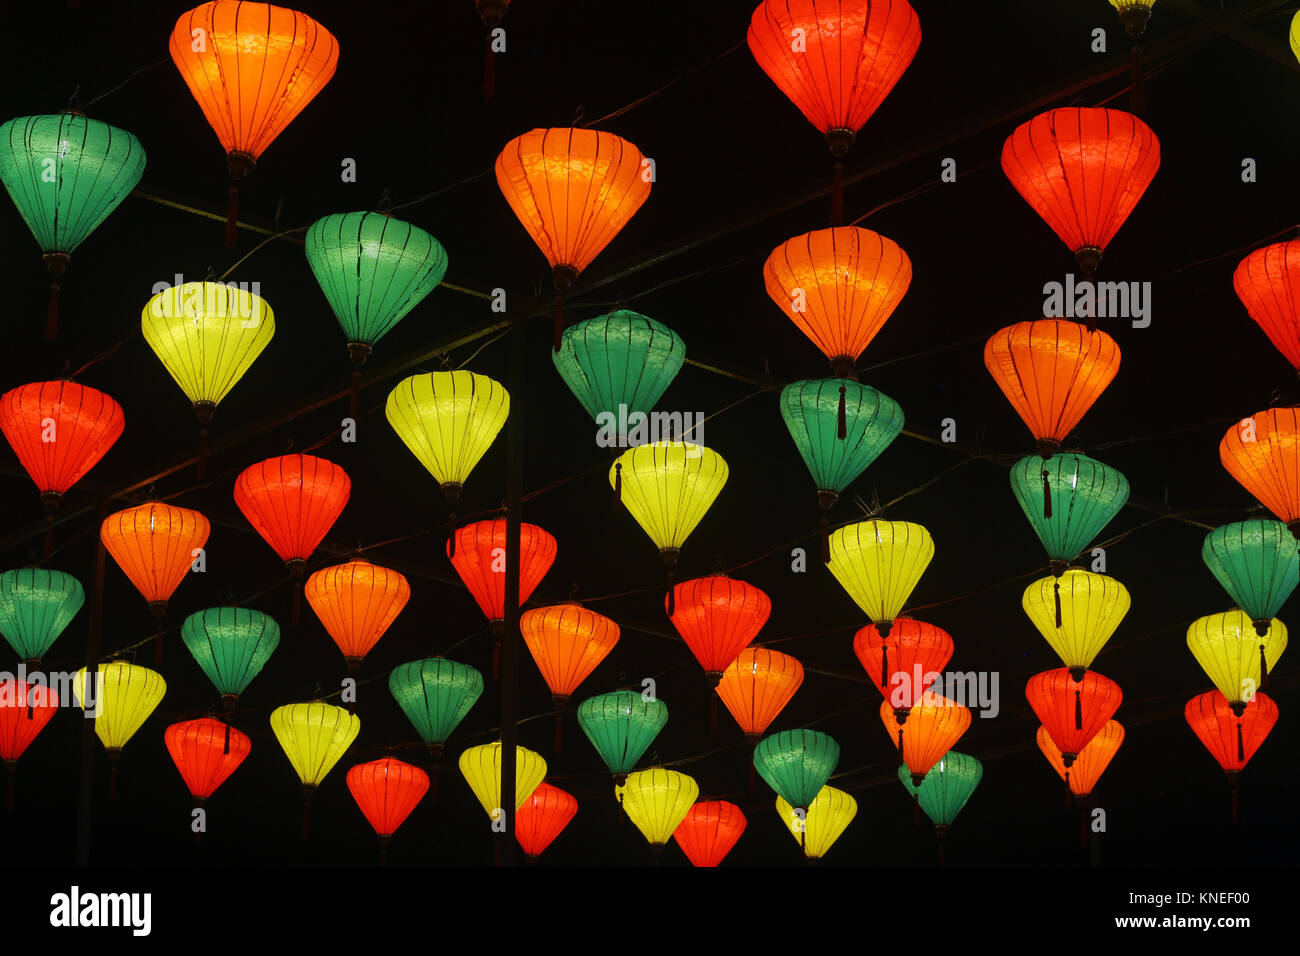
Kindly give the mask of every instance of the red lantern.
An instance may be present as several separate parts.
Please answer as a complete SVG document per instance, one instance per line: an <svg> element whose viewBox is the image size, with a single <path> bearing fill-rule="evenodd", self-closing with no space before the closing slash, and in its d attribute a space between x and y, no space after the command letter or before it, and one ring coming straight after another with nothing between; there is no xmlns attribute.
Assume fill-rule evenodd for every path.
<svg viewBox="0 0 1300 956"><path fill-rule="evenodd" d="M1198 695L1190 700L1185 707L1185 717L1194 732L1231 779L1242 771L1272 730L1278 718L1278 706L1266 695L1259 692L1247 703L1241 717L1235 715L1230 704L1221 692L1215 690Z"/></svg>
<svg viewBox="0 0 1300 956"><path fill-rule="evenodd" d="M900 723L905 723L908 712L923 696L938 677L952 656L955 644L947 632L933 625L912 619L899 617L895 619L886 637L874 622L858 631L854 639L853 650L868 675L892 707Z"/></svg>
<svg viewBox="0 0 1300 956"><path fill-rule="evenodd" d="M717 867L736 844L746 827L747 821L741 809L733 803L722 801L699 801L692 806L674 832L674 838L695 867Z"/></svg>
<svg viewBox="0 0 1300 956"><path fill-rule="evenodd" d="M43 684L34 685L10 678L0 681L0 758L3 762L6 776L6 805L8 810L13 810L14 776L19 758L54 716L60 704L55 689Z"/></svg>
<svg viewBox="0 0 1300 956"><path fill-rule="evenodd" d="M393 835L431 787L428 775L418 767L390 757L353 766L346 775L347 785L359 807L379 837L382 858L386 857L386 849Z"/></svg>
<svg viewBox="0 0 1300 956"><path fill-rule="evenodd" d="M305 592L309 603L345 657L350 673L356 673L362 660L383 635L407 603L411 592L406 578L397 572L360 559L323 569L310 576L305 585Z"/></svg>
<svg viewBox="0 0 1300 956"><path fill-rule="evenodd" d="M1122 700L1122 692L1118 684L1090 669L1084 672L1083 679L1076 681L1068 668L1062 667L1034 675L1027 683L1026 696L1031 707L1061 752L1064 765L1068 769L1083 749L1115 714Z"/></svg>
<svg viewBox="0 0 1300 956"><path fill-rule="evenodd" d="M890 737L899 749L902 761L910 770L914 786L919 788L928 772L957 742L969 727L972 719L970 709L930 690L912 705L905 724L895 716L894 708L888 699L882 702L879 713Z"/></svg>
<svg viewBox="0 0 1300 956"><path fill-rule="evenodd" d="M540 856L574 817L578 808L577 800L566 792L543 781L517 811L515 819L516 836L527 857L532 860Z"/></svg>
<svg viewBox="0 0 1300 956"><path fill-rule="evenodd" d="M202 807L213 793L238 767L251 751L251 742L248 736L227 724L211 718L201 718L169 725L164 734L165 744L193 799L195 807Z"/></svg>
<svg viewBox="0 0 1300 956"><path fill-rule="evenodd" d="M303 577L307 560L341 513L350 496L350 479L342 468L324 459L308 455L292 454L261 461L244 470L237 478L234 490L235 502L252 526L283 560L294 578Z"/></svg>
<svg viewBox="0 0 1300 956"><path fill-rule="evenodd" d="M1255 251L1241 261L1233 276L1234 289L1251 317L1264 331L1272 343L1300 373L1300 239L1270 245Z"/></svg>
<svg viewBox="0 0 1300 956"><path fill-rule="evenodd" d="M680 582L674 586L675 595L671 601L665 595L665 608L675 602L675 609L669 618L701 665L716 688L723 672L752 641L767 621L771 610L771 601L763 591L745 582L732 579L723 574Z"/></svg>

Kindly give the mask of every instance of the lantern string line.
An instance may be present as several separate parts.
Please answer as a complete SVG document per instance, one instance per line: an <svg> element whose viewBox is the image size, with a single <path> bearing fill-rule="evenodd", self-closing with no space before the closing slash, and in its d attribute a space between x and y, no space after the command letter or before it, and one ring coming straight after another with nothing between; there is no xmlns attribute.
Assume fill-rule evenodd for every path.
<svg viewBox="0 0 1300 956"><path fill-rule="evenodd" d="M748 41L742 40L708 60L683 72L653 91L610 113L596 119L575 123L576 127L589 128L619 117L656 98L661 94L686 79L724 59L746 46Z"/></svg>
<svg viewBox="0 0 1300 956"><path fill-rule="evenodd" d="M170 56L146 65L136 70L115 86L99 94L84 104L81 108L84 111L94 104L121 89L139 75L172 62Z"/></svg>

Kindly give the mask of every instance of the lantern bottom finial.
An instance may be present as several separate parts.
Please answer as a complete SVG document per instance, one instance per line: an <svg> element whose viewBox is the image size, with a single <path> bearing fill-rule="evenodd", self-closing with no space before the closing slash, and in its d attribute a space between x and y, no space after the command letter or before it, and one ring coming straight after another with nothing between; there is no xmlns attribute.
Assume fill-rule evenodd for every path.
<svg viewBox="0 0 1300 956"><path fill-rule="evenodd" d="M1102 250L1094 246L1084 246L1075 252L1076 263L1085 276L1092 277L1099 268L1102 257Z"/></svg>
<svg viewBox="0 0 1300 956"><path fill-rule="evenodd" d="M856 366L856 358L848 356L835 356L830 359L833 377L847 379L857 381Z"/></svg>
<svg viewBox="0 0 1300 956"><path fill-rule="evenodd" d="M895 708L894 714L895 719L900 727L905 724L910 712L910 708Z"/></svg>
<svg viewBox="0 0 1300 956"><path fill-rule="evenodd" d="M47 492L42 492L40 496L42 504L47 514L52 514L58 510L61 504L62 498L62 493L49 491Z"/></svg>
<svg viewBox="0 0 1300 956"><path fill-rule="evenodd" d="M458 482L448 482L441 485L441 489L448 503L453 505L458 504L462 487L462 483Z"/></svg>
<svg viewBox="0 0 1300 956"><path fill-rule="evenodd" d="M1144 34L1148 26L1151 14L1151 10L1148 5L1138 4L1132 4L1121 9L1118 14L1119 19L1129 37L1136 39Z"/></svg>
<svg viewBox="0 0 1300 956"><path fill-rule="evenodd" d="M662 548L660 552L665 567L671 570L676 567L680 554L680 548Z"/></svg>
<svg viewBox="0 0 1300 956"><path fill-rule="evenodd" d="M303 558L296 557L288 559L285 563L286 568L291 578L295 580L301 580L305 578L306 572L306 560Z"/></svg>
<svg viewBox="0 0 1300 956"><path fill-rule="evenodd" d="M918 788L923 784L926 774L912 773L911 777L914 787Z"/></svg>
<svg viewBox="0 0 1300 956"><path fill-rule="evenodd" d="M552 273L554 289L562 295L570 290L578 280L579 272L575 267L560 264L553 267Z"/></svg>
<svg viewBox="0 0 1300 956"><path fill-rule="evenodd" d="M1061 442L1054 438L1039 438L1036 442L1036 448L1041 458L1045 461L1049 460L1061 449Z"/></svg>
<svg viewBox="0 0 1300 956"><path fill-rule="evenodd" d="M849 151L855 141L855 131L845 128L834 128L827 131L826 136L826 142L833 156L837 159L842 159Z"/></svg>
<svg viewBox="0 0 1300 956"><path fill-rule="evenodd" d="M1078 666L1073 666L1068 668L1071 679L1074 683L1081 683L1084 679L1087 669L1086 667Z"/></svg>
<svg viewBox="0 0 1300 956"><path fill-rule="evenodd" d="M221 697L224 711L229 712L233 711L237 705L238 699L237 695L231 694L223 694Z"/></svg>
<svg viewBox="0 0 1300 956"><path fill-rule="evenodd" d="M52 252L44 254L43 258L46 264L49 274L56 279L61 277L65 274L70 258L68 254L61 252Z"/></svg>
<svg viewBox="0 0 1300 956"><path fill-rule="evenodd" d="M238 182L252 172L256 164L256 158L250 154L238 151L233 151L228 154L228 169L231 179Z"/></svg>
<svg viewBox="0 0 1300 956"><path fill-rule="evenodd" d="M1061 577L1070 567L1070 562L1063 560L1054 558L1049 561L1050 570L1054 577Z"/></svg>
<svg viewBox="0 0 1300 956"><path fill-rule="evenodd" d="M211 423L215 415L216 405L214 402L205 400L192 403L197 421L202 425L207 425Z"/></svg>
<svg viewBox="0 0 1300 956"><path fill-rule="evenodd" d="M372 353L372 346L366 343L360 342L349 342L347 346L349 356L354 367L360 368L365 363Z"/></svg>
<svg viewBox="0 0 1300 956"><path fill-rule="evenodd" d="M1252 622L1254 627L1255 633L1260 637L1267 637L1271 623L1269 619L1257 619Z"/></svg>
<svg viewBox="0 0 1300 956"><path fill-rule="evenodd" d="M1243 701L1235 701L1230 703L1230 709L1236 718L1241 718L1245 712L1247 704Z"/></svg>
<svg viewBox="0 0 1300 956"><path fill-rule="evenodd" d="M828 512L834 507L838 500L838 494L830 491L818 490L817 494L818 504L821 511Z"/></svg>

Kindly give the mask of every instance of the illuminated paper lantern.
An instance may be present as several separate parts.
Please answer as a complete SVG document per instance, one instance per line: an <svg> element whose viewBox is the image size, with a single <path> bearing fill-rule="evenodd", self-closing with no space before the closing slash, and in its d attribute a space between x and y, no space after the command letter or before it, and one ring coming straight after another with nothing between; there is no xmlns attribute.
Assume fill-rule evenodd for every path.
<svg viewBox="0 0 1300 956"><path fill-rule="evenodd" d="M19 658L32 666L39 666L40 660L62 633L84 604L84 589L75 577L60 571L29 567L4 572L0 577L0 632Z"/></svg>
<svg viewBox="0 0 1300 956"><path fill-rule="evenodd" d="M858 806L856 800L848 793L826 785L818 793L806 811L794 809L781 795L776 798L776 808L783 822L795 838L802 844L805 857L810 860L822 859L856 816Z"/></svg>
<svg viewBox="0 0 1300 956"><path fill-rule="evenodd" d="M578 807L576 799L566 792L543 781L524 802L516 813L515 834L528 859L533 860L540 856L566 827L576 814Z"/></svg>
<svg viewBox="0 0 1300 956"><path fill-rule="evenodd" d="M675 771L656 767L629 774L625 784L620 787L622 808L656 851L661 850L675 832L699 794L698 784L691 776Z"/></svg>
<svg viewBox="0 0 1300 956"><path fill-rule="evenodd" d="M726 801L698 801L691 806L672 835L694 867L710 868L718 866L736 844L746 827L747 821L739 806Z"/></svg>
<svg viewBox="0 0 1300 956"><path fill-rule="evenodd" d="M411 590L406 578L397 572L360 559L323 569L309 576L303 590L310 605L344 656L350 673L356 674L361 662L388 629L409 600Z"/></svg>
<svg viewBox="0 0 1300 956"><path fill-rule="evenodd" d="M744 733L749 744L755 745L803 682L804 670L799 661L788 655L766 648L749 646L726 669L715 691Z"/></svg>
<svg viewBox="0 0 1300 956"><path fill-rule="evenodd" d="M1188 629L1187 640L1191 652L1215 686L1229 702L1234 712L1240 714L1255 692L1263 687L1268 675L1276 666L1287 645L1288 635L1286 625L1274 618L1262 636L1258 634L1249 615L1237 608L1227 612L1197 618Z"/></svg>
<svg viewBox="0 0 1300 956"><path fill-rule="evenodd" d="M251 741L247 735L223 722L209 717L171 724L164 733L164 742L191 795L195 807L202 807L221 784L225 782L242 763L251 751Z"/></svg>

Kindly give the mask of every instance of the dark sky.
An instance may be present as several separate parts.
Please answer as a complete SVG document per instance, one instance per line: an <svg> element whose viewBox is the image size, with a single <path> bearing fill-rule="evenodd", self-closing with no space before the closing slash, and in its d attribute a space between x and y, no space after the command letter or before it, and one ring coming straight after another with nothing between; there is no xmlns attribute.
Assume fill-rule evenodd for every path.
<svg viewBox="0 0 1300 956"><path fill-rule="evenodd" d="M872 689L851 650L864 618L824 567L792 574L788 542L816 531L815 488L778 416L776 384L827 375L824 359L766 297L761 262L784 239L827 224L830 161L820 137L756 66L743 41L753 4L512 3L493 104L481 101L482 29L469 0L298 4L337 35L342 52L336 77L266 152L241 192L241 220L266 228L304 227L321 216L442 193L396 214L435 234L450 255L446 282L482 293L501 286L518 303L551 288L547 266L486 173L507 140L529 129L601 118L716 57L718 61L599 128L623 135L656 160L657 180L644 207L593 264L565 307L570 319L599 315L621 302L675 328L692 358L737 377L686 366L660 407L711 414L705 441L729 461L731 480L683 549L681 578L726 567L771 595L774 612L760 639L815 668L772 730L815 724L843 747L835 784L859 800L858 816L825 861L834 865L931 864L934 835L916 828ZM318 449L352 476L352 498L311 567L336 563L361 542L371 559L409 575L412 600L362 667L361 734L314 799L312 841L298 840L298 783L267 722L273 707L337 689L343 658L305 605L300 632L288 631L290 590L280 562L233 505L233 477L254 461L324 440L345 413L349 367L344 340L297 244L272 240L236 267L231 279L258 283L277 316L276 338L218 409L205 484L186 466L198 439L189 404L138 335L140 312L156 282L224 273L263 238L245 230L235 251L224 249L221 223L131 197L76 251L64 286L62 338L42 342L46 281L36 245L13 209L0 216L8 294L0 382L5 389L79 367L126 337L125 345L77 378L122 402L127 431L102 462L66 496L51 564L91 585L99 495L115 510L159 494L212 519L208 571L182 582L168 620L221 603L246 601L286 627L280 648L246 693L233 723L253 738L252 755L210 802L208 837L196 850L188 828L188 795L162 743L166 725L212 708L216 694L172 631L163 667L168 695L123 752L119 803L107 805L104 751L95 743L94 864L373 863L374 838L343 783L347 767L387 753L429 766L384 683L391 666L457 645L451 657L491 672L486 622L442 554L444 506L434 482L386 424L381 407L403 361L414 373L460 364L505 382L506 341L451 345L495 318L482 298L440 287L379 344L368 369L359 442ZM985 777L950 836L950 862L1055 865L1084 860L1061 783L1037 749L1024 681L1059 663L1019 608L1023 586L1046 571L1046 557L1010 493L1005 465L1033 449L1032 439L983 368L982 342L999 327L1040 317L1042 285L1074 269L1072 256L1008 184L995 160L1012 128L1048 106L1128 104L1127 77L1078 82L1128 61L1130 45L1107 2L1010 3L916 2L924 37L913 65L856 141L847 174L889 166L846 189L846 215L900 243L915 268L910 292L859 362L860 377L901 403L912 437L902 436L850 490L862 499L897 500L884 517L926 525L937 554L909 602L956 640L952 668L999 674L1001 715L976 721L957 748L984 761ZM1184 702L1211 686L1185 646L1187 624L1231 605L1199 558L1204 528L1160 515L1177 512L1210 526L1260 513L1219 464L1217 445L1229 422L1298 395L1292 373L1233 295L1230 275L1244 253L1294 228L1300 77L1285 45L1288 19L1275 13L1249 25L1282 60L1197 27L1218 11L1161 0L1145 43L1152 52L1143 116L1161 140L1162 168L1105 255L1104 277L1154 283L1151 327L1112 326L1124 363L1070 443L1125 472L1133 501L1106 530L1110 572L1128 587L1134 605L1095 667L1123 687L1127 740L1094 795L1109 814L1101 858L1120 864L1261 862L1295 853L1296 660L1284 657L1268 690L1282 710L1277 728L1243 775L1241 830L1233 834L1224 776L1182 719ZM646 534L612 501L592 423L551 366L549 318L530 324L525 385L511 403L525 418L525 492L524 517L557 537L559 557L531 603L560 603L574 589L624 628L618 647L579 689L575 701L653 675L671 718L652 750L743 807L750 823L728 864L796 865L800 858L763 783L745 793L747 749L725 710L711 739L706 678L662 612L662 564ZM76 88L83 104L162 58L182 4L118 0L71 11L54 2L4 11L0 111L4 118L62 110ZM150 157L139 191L221 215L227 186L223 151L169 60L92 105L90 115L136 133ZM609 777L569 711L564 752L553 756L550 718L525 721L519 741L547 756L551 781L579 797L579 812L542 864L643 865L650 853L634 826L619 827ZM453 764L462 749L493 739L500 696L492 682L448 744L436 805L426 799L395 838L393 863L490 864L490 823ZM9 834L38 829L51 862L73 861L81 723L61 712L22 759ZM40 549L41 509L32 483L6 449L0 469L0 562L18 568ZM153 627L145 602L110 560L104 596L104 651L141 642ZM504 434L472 473L460 512L492 510L505 496ZM90 617L82 612L49 653L50 668L83 665ZM526 653L520 664L520 713L547 713L550 693ZM957 445L936 443L947 417L957 420ZM945 157L963 174L956 184L937 184ZM1108 31L1109 53L1089 51L1094 27ZM342 159L356 159L358 182L339 182ZM1244 157L1258 160L1258 183L1241 182ZM832 520L856 519L847 494ZM998 459L961 462L978 449ZM664 864L687 862L673 845Z"/></svg>

